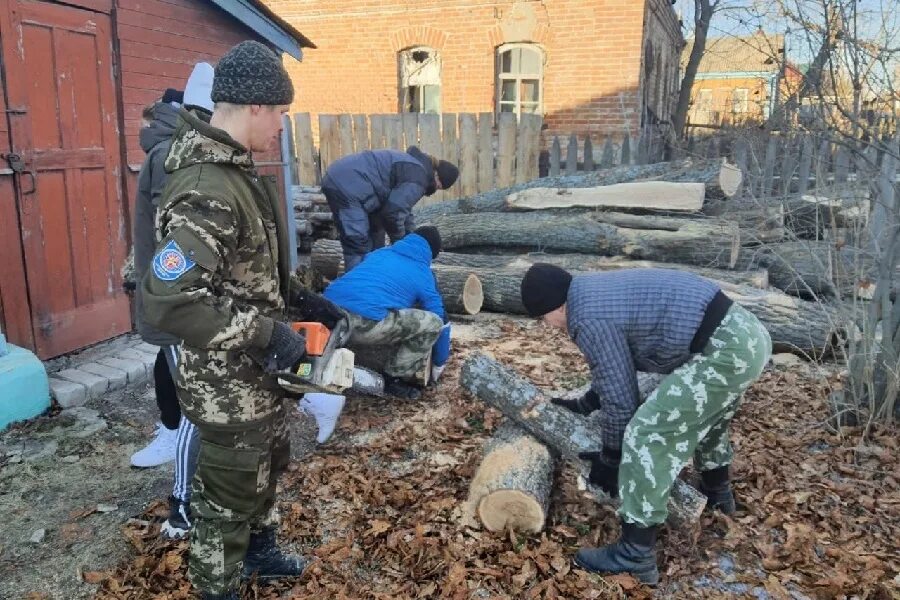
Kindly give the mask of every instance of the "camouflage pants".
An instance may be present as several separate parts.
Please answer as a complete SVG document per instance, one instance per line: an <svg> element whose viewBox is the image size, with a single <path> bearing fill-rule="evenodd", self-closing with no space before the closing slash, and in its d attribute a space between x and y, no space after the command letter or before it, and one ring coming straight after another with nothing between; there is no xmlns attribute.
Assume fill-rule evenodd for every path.
<svg viewBox="0 0 900 600"><path fill-rule="evenodd" d="M281 402L277 411L265 421L242 427L207 426L196 422L200 437L198 464L193 483L191 508L194 519L190 542L189 577L196 589L213 594L220 594L239 587L242 562L246 553L251 532L257 532L278 522L275 506L276 480L287 466L290 458L290 443L286 423L286 406Z"/></svg>
<svg viewBox="0 0 900 600"><path fill-rule="evenodd" d="M390 348L391 353L384 367L384 373L390 376L407 379L412 379L426 368L432 347L439 335L443 324L440 318L432 312L418 309L403 309L392 311L382 321L374 321L350 313L351 336L349 344L350 348L386 346Z"/></svg>
<svg viewBox="0 0 900 600"><path fill-rule="evenodd" d="M618 483L622 503L618 513L626 522L646 526L664 523L667 516L666 504L673 482L691 456L698 470L704 471L730 464L733 458L728 429L743 393L760 375L770 356L772 348L769 334L756 317L738 305L733 305L710 339L704 351L666 377L630 420L624 435Z"/></svg>

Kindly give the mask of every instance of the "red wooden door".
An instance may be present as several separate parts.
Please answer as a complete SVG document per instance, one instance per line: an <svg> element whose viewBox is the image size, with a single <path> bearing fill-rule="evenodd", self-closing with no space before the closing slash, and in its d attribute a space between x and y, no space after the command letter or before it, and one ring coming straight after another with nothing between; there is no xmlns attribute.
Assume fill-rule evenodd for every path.
<svg viewBox="0 0 900 600"><path fill-rule="evenodd" d="M120 180L121 158L111 53L110 20L109 15L56 4L26 0L0 0L2 37L12 150L23 157L26 173L18 178L17 200L34 344L39 357L53 357L130 330L129 300L121 290L120 267L124 259L126 241Z"/></svg>

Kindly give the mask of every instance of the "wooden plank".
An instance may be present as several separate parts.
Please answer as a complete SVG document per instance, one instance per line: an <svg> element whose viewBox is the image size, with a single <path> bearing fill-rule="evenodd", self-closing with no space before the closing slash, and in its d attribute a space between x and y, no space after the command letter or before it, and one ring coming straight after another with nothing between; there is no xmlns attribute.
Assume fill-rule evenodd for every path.
<svg viewBox="0 0 900 600"><path fill-rule="evenodd" d="M286 180L291 185L299 185L299 176L296 147L293 133L294 129L292 120L289 115L285 114L282 117L283 124L282 131L282 162L286 163L285 167L289 176Z"/></svg>
<svg viewBox="0 0 900 600"><path fill-rule="evenodd" d="M453 113L444 113L442 117L443 120L442 125L443 130L442 141L442 158L458 165L459 163L459 154L457 134L457 114ZM451 188L444 190L441 194L442 199L455 199L460 197L460 190L461 186L458 180Z"/></svg>
<svg viewBox="0 0 900 600"><path fill-rule="evenodd" d="M631 141L630 136L626 135L623 139L621 150L620 160L619 165L627 165L631 164L632 160Z"/></svg>
<svg viewBox="0 0 900 600"><path fill-rule="evenodd" d="M340 157L340 140L338 126L338 117L335 115L330 115L320 114L319 120L320 156L321 170L323 174L327 171L328 166Z"/></svg>
<svg viewBox="0 0 900 600"><path fill-rule="evenodd" d="M593 149L592 142L590 136L587 136L585 140L583 155L584 153L584 171L589 172L593 171L594 169Z"/></svg>
<svg viewBox="0 0 900 600"><path fill-rule="evenodd" d="M405 149L411 146L418 146L419 142L418 137L418 125L419 113L402 113L402 126L403 134L402 149Z"/></svg>
<svg viewBox="0 0 900 600"><path fill-rule="evenodd" d="M606 139L603 148L601 160L601 169L611 168L614 164L614 151L612 141L610 137L606 137Z"/></svg>
<svg viewBox="0 0 900 600"><path fill-rule="evenodd" d="M352 119L350 114L341 114L338 118L338 122L340 146L340 157L355 153L352 126Z"/></svg>
<svg viewBox="0 0 900 600"><path fill-rule="evenodd" d="M390 149L400 150L404 150L403 145L403 139L402 122L399 115L390 115L385 118L385 124L386 130L385 135L386 143L386 147Z"/></svg>
<svg viewBox="0 0 900 600"><path fill-rule="evenodd" d="M559 176L561 171L561 147L558 136L554 136L550 151L549 152L549 176Z"/></svg>
<svg viewBox="0 0 900 600"><path fill-rule="evenodd" d="M516 158L516 145L517 123L514 113L500 113L498 117L498 162L496 180L498 189L511 186L515 180Z"/></svg>
<svg viewBox="0 0 900 600"><path fill-rule="evenodd" d="M385 148L385 125L384 121L385 115L370 115L369 119L370 123L370 148L373 150L381 149Z"/></svg>
<svg viewBox="0 0 900 600"><path fill-rule="evenodd" d="M809 180L811 172L813 153L813 142L811 136L805 135L802 140L800 159L798 169L798 193L802 195L806 193L809 188Z"/></svg>
<svg viewBox="0 0 900 600"><path fill-rule="evenodd" d="M796 140L790 138L786 138L783 143L780 184L779 189L781 193L786 195L791 192L793 179L796 174L798 161L796 155L797 145Z"/></svg>
<svg viewBox="0 0 900 600"><path fill-rule="evenodd" d="M478 193L478 170L477 133L476 116L471 113L460 113L459 118L459 147L460 193L462 197L469 197Z"/></svg>
<svg viewBox="0 0 900 600"><path fill-rule="evenodd" d="M317 185L321 179L317 168L316 151L311 126L311 118L310 113L297 113L294 115L295 143L299 181L299 185Z"/></svg>
<svg viewBox="0 0 900 600"><path fill-rule="evenodd" d="M420 116L419 123L421 142L421 149L426 153L432 156L442 156L442 150L440 128L440 116L435 114L424 114Z"/></svg>
<svg viewBox="0 0 900 600"><path fill-rule="evenodd" d="M774 187L774 182L775 166L777 158L778 144L778 139L774 136L770 136L767 145L763 172L763 176L761 184L762 186L758 196L762 197L766 196L772 192Z"/></svg>
<svg viewBox="0 0 900 600"><path fill-rule="evenodd" d="M494 171L493 138L493 113L479 113L478 130L478 186L479 192L483 193L492 190L494 185Z"/></svg>
<svg viewBox="0 0 900 600"><path fill-rule="evenodd" d="M585 208L609 208L650 209L683 212L696 212L702 209L705 197L705 185L701 183L653 182L626 183L588 188L530 188L507 196L505 204L508 208L519 209L540 209L580 207Z"/></svg>
<svg viewBox="0 0 900 600"><path fill-rule="evenodd" d="M518 130L516 155L517 159L516 172L516 183L523 183L538 178L538 163L540 131L542 119L534 115L521 115Z"/></svg>
<svg viewBox="0 0 900 600"><path fill-rule="evenodd" d="M578 144L576 135L572 133L569 138L566 155L566 164L565 171L567 175L574 175L577 171L577 166Z"/></svg>
<svg viewBox="0 0 900 600"><path fill-rule="evenodd" d="M359 114L357 115L353 115L353 126L356 152L362 152L370 149L369 138L369 129L366 115Z"/></svg>
<svg viewBox="0 0 900 600"><path fill-rule="evenodd" d="M835 184L846 184L848 179L850 164L850 153L848 149L845 145L842 144L837 147L834 160L834 180Z"/></svg>

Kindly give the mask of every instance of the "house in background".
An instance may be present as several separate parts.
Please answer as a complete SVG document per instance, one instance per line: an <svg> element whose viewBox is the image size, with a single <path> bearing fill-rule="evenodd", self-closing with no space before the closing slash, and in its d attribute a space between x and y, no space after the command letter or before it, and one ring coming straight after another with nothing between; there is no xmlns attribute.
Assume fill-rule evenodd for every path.
<svg viewBox="0 0 900 600"><path fill-rule="evenodd" d="M784 36L758 32L750 36L738 37L733 36L709 39L692 88L691 106L688 117L688 123L694 125L720 125L763 121L771 115L776 103L788 94L796 92L802 76L796 68L785 60ZM682 57L682 67L687 63L693 40L689 40Z"/></svg>
<svg viewBox="0 0 900 600"><path fill-rule="evenodd" d="M385 0L361 3L354 0L264 0L275 12L298 29L315 30L319 50L301 64L288 63L298 91L292 111L312 113L315 128L318 114L386 114L402 112L468 113L533 113L542 115L550 134L635 135L644 121L667 121L674 109L678 85L678 67L683 41L677 16L668 0L415 0Z"/></svg>
<svg viewBox="0 0 900 600"><path fill-rule="evenodd" d="M214 62L233 45L249 38L301 59L303 47L314 47L310 41L256 0L68 0L64 3L32 0L0 0L0 152L0 328L12 343L35 351L42 358L51 358L131 330L129 299L122 291L120 270L131 240L130 210L143 153L137 144L142 107L159 98L166 87L182 88L196 61Z"/></svg>

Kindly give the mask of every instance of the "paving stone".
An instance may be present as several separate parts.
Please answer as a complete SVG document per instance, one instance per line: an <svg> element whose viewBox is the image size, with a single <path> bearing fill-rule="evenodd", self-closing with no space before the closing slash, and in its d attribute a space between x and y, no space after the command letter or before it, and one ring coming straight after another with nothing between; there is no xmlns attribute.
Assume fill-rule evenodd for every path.
<svg viewBox="0 0 900 600"><path fill-rule="evenodd" d="M141 360L121 358L116 356L99 359L98 363L121 370L126 372L128 380L128 385L133 384L140 383L146 380L148 376L147 368Z"/></svg>
<svg viewBox="0 0 900 600"><path fill-rule="evenodd" d="M63 408L76 407L85 404L88 398L88 394L86 386L81 384L50 376L49 381L50 393Z"/></svg>
<svg viewBox="0 0 900 600"><path fill-rule="evenodd" d="M104 378L94 374L76 369L64 369L53 374L58 378L73 382L82 384L87 390L89 399L94 399L99 397L106 392L109 386L108 380Z"/></svg>
<svg viewBox="0 0 900 600"><path fill-rule="evenodd" d="M133 346L134 349L156 356L159 353L160 347L145 342L141 342Z"/></svg>
<svg viewBox="0 0 900 600"><path fill-rule="evenodd" d="M91 362L78 365L77 369L105 378L108 382L108 390L115 390L124 388L128 380L128 376L126 371L116 368L101 364L97 362Z"/></svg>
<svg viewBox="0 0 900 600"><path fill-rule="evenodd" d="M144 352L139 351L134 348L129 348L118 353L117 358L136 360L141 362L149 372L151 371L156 359L155 355L150 355Z"/></svg>

